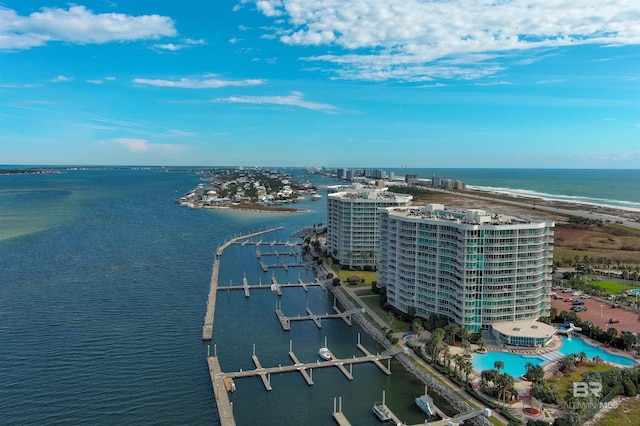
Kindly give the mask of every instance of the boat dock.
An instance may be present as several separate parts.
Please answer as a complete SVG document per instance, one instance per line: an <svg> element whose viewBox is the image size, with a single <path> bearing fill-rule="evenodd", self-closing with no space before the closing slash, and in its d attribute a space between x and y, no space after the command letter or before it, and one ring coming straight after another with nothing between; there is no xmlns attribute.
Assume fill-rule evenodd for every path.
<svg viewBox="0 0 640 426"><path fill-rule="evenodd" d="M271 252L267 252L263 253L258 249L256 249L257 260L262 258L262 256L274 256L278 258L281 256L288 256L295 257L300 255L301 254L295 251L286 252L282 253L277 251Z"/></svg>
<svg viewBox="0 0 640 426"><path fill-rule="evenodd" d="M290 331L291 327L290 323L293 321L301 321L312 320L318 328L322 328L321 320L326 319L342 319L347 325L352 326L351 316L362 311L359 309L355 309L344 312L340 311L338 307L334 305L334 309L337 313L331 314L327 313L323 315L314 314L308 307L306 310L308 315L302 316L298 315L297 317L286 317L281 310L277 309L275 312L278 319L284 331Z"/></svg>
<svg viewBox="0 0 640 426"><path fill-rule="evenodd" d="M351 369L353 364L372 362L383 372L388 375L391 374L390 370L379 361L384 360L390 360L394 354L386 353L375 355L370 354L365 348L358 344L358 348L364 352L366 356L338 359L332 354L331 360L308 363L301 363L291 349L288 354L295 364L273 367L263 367L255 353L252 356L252 360L256 368L252 370L242 370L234 372L220 372L215 376L212 369L210 367L211 377L214 388L224 385L224 379L229 378L233 379L260 376L266 391L272 390L270 379L271 374L291 372L299 372L303 377L308 386L313 384L313 369L318 368L337 367L348 380L353 380L353 375ZM346 369L345 365L349 365L350 370Z"/></svg>
<svg viewBox="0 0 640 426"><path fill-rule="evenodd" d="M235 239L230 243L235 244L239 244L243 246L247 245L254 245L258 247L262 245L267 245L271 247L278 246L284 246L289 247L300 246L303 244L299 242L282 241L282 242L272 240L274 241L261 241L263 240L255 241L239 241L239 239ZM241 239L248 238L258 235L261 233L257 233L241 237ZM279 227L278 229L283 229L283 227ZM273 231L271 230L267 232ZM262 233L266 233L266 232L262 232Z"/></svg>
<svg viewBox="0 0 640 426"><path fill-rule="evenodd" d="M235 420L233 414L233 408L228 396L227 390L224 381L217 356L207 357L208 366L212 382L219 418L222 426L235 426Z"/></svg>
<svg viewBox="0 0 640 426"><path fill-rule="evenodd" d="M325 290L325 283L324 283L317 279L313 282L304 282L300 280L296 283L292 283L282 284L278 283L275 277L271 277L272 285L254 284L249 284L247 279L243 277L243 284L241 285L218 286L217 291L226 290L230 291L233 290L243 290L246 298L250 297L250 290L269 289L275 292L280 296L282 295L281 288L287 288L300 287L307 291L308 291L309 287L319 287L323 290Z"/></svg>
<svg viewBox="0 0 640 426"><path fill-rule="evenodd" d="M449 417L434 405L432 405L437 414L441 420L424 422L413 425L411 426L423 426L427 424L431 426L436 426L459 425L466 420L467 420L480 416L490 417L492 411L488 409L480 410L476 410L471 412L463 413L452 418ZM338 396L338 403L336 406L336 398L334 398L334 406L332 416L336 423L340 426L351 426L351 424L347 418L342 412L342 398ZM398 416L386 405L383 405L393 424L401 425L406 425L406 423L402 422Z"/></svg>
<svg viewBox="0 0 640 426"><path fill-rule="evenodd" d="M263 272L268 272L269 269L278 268L282 268L286 271L288 271L290 267L291 268L297 268L295 267L303 268L307 270L308 270L309 266L310 265L305 263L295 264L286 264L282 262L278 264L267 265L267 264L261 261L260 263L261 269L262 267Z"/></svg>
<svg viewBox="0 0 640 426"><path fill-rule="evenodd" d="M223 251L232 244L235 244L244 239L283 229L283 226L278 227L235 238L225 243L217 249L212 269L212 273L210 283L210 289L207 301L207 307L204 320L202 339L203 341L207 341L211 340L213 331L213 326L215 310L216 296L218 288L218 279L220 266L220 262Z"/></svg>

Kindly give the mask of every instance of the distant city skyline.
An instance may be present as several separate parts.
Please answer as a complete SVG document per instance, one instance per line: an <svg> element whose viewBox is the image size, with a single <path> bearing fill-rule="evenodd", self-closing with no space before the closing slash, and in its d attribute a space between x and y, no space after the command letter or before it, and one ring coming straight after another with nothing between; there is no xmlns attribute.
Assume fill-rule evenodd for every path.
<svg viewBox="0 0 640 426"><path fill-rule="evenodd" d="M0 3L0 164L44 165L305 166L357 168L640 168L640 29L635 0L514 2L338 0L306 0L136 1L116 2L95 0L72 3L55 0L10 0Z"/></svg>

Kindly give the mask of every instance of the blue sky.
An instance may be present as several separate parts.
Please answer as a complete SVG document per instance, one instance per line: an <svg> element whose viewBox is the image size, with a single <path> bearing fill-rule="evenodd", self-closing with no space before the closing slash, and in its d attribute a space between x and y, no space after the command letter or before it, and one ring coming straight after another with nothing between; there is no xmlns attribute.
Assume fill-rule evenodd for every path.
<svg viewBox="0 0 640 426"><path fill-rule="evenodd" d="M0 0L0 164L225 165L364 167L522 167L545 168L640 168L640 8L635 0L531 0L527 1L385 0L192 0L62 1Z"/></svg>

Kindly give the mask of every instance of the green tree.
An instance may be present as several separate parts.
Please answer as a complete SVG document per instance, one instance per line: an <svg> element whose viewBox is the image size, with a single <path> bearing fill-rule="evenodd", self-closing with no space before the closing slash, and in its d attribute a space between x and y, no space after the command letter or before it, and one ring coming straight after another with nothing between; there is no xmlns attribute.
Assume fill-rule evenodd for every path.
<svg viewBox="0 0 640 426"><path fill-rule="evenodd" d="M544 375L545 375L543 367L539 365L535 365L530 362L526 364L526 372L524 376L526 379L534 384L540 384L544 383Z"/></svg>

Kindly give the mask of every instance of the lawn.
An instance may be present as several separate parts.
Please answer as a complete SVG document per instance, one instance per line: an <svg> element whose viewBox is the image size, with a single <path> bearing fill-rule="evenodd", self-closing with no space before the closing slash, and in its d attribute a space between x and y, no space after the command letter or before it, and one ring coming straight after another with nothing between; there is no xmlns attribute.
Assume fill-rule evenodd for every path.
<svg viewBox="0 0 640 426"><path fill-rule="evenodd" d="M630 285L616 282L603 280L604 281L593 281L589 283L591 284L604 289L608 292L614 294L619 294L623 291L632 288Z"/></svg>
<svg viewBox="0 0 640 426"><path fill-rule="evenodd" d="M363 290L359 290L357 294L360 299L367 305L367 309L377 314L381 319L385 321L394 332L401 332L405 333L411 330L411 325L398 319L390 312L383 310L379 303L379 298L377 294L370 293L368 296Z"/></svg>
<svg viewBox="0 0 640 426"><path fill-rule="evenodd" d="M344 270L340 270L336 272L338 276L343 283L346 283L349 277L356 275L360 277L364 280L358 287L366 287L364 286L370 287L373 281L377 280L377 272L369 271L360 271Z"/></svg>

